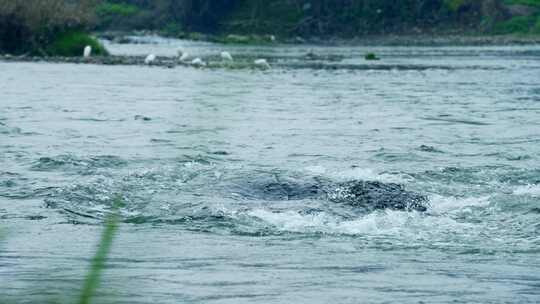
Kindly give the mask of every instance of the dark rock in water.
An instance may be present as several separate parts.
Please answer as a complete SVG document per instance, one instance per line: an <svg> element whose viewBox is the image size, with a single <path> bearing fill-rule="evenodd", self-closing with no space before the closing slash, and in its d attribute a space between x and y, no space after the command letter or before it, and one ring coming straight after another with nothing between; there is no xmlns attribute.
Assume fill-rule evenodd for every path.
<svg viewBox="0 0 540 304"><path fill-rule="evenodd" d="M209 152L209 154L215 155L219 155L223 156L230 155L230 153L226 151L212 151L214 152Z"/></svg>
<svg viewBox="0 0 540 304"><path fill-rule="evenodd" d="M306 183L290 178L283 179L276 176L269 176L252 178L234 186L233 185L234 193L250 199L257 199L273 201L292 200L299 200L319 197L325 193L318 182Z"/></svg>
<svg viewBox="0 0 540 304"><path fill-rule="evenodd" d="M540 208L533 208L528 212L533 213L540 214Z"/></svg>
<svg viewBox="0 0 540 304"><path fill-rule="evenodd" d="M318 186L314 184L310 185L297 185L281 182L276 182L265 185L264 190L263 190L267 195L288 200L296 200L309 198L318 196L321 192L321 190Z"/></svg>
<svg viewBox="0 0 540 304"><path fill-rule="evenodd" d="M313 52L311 51L309 52L305 55L305 58L308 60L317 60L318 58L318 56Z"/></svg>
<svg viewBox="0 0 540 304"><path fill-rule="evenodd" d="M280 178L276 176L272 177L269 176L261 179L256 178L250 180L245 184L241 186L237 185L235 193L247 198L273 201L292 200L315 199L324 199L335 203L346 204L365 211L371 211L381 209L386 209L410 211L427 211L428 201L426 196L411 191L407 191L402 185L393 183L385 183L377 181L360 181L356 180L342 183L334 183L328 180L314 179L307 182L298 180L291 178Z"/></svg>
<svg viewBox="0 0 540 304"><path fill-rule="evenodd" d="M134 118L136 120L149 121L153 120L149 117L148 117L141 115L135 115Z"/></svg>
<svg viewBox="0 0 540 304"><path fill-rule="evenodd" d="M352 181L343 184L339 184L337 188L328 194L329 199L334 202L343 203L369 210L383 209L426 211L427 197L414 192L406 191L402 185L393 183L384 183L376 181Z"/></svg>
<svg viewBox="0 0 540 304"><path fill-rule="evenodd" d="M365 60L380 60L379 56L378 58L377 55L374 53L369 53L365 55Z"/></svg>
<svg viewBox="0 0 540 304"><path fill-rule="evenodd" d="M421 145L418 149L421 151L425 152L436 153L442 153L442 151L435 148L436 147L425 145Z"/></svg>

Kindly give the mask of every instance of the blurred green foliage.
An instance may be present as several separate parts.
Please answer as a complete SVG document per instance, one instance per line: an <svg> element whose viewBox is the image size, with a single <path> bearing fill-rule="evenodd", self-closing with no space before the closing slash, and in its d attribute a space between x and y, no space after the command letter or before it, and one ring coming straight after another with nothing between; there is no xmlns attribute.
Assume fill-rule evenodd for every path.
<svg viewBox="0 0 540 304"><path fill-rule="evenodd" d="M84 283L78 300L65 298L62 294L56 295L52 295L45 290L43 286L35 286L32 290L33 296L40 298L36 303L57 304L69 302L71 303L88 304L92 303L102 279L102 273L106 266L106 262L119 227L120 219L118 209L123 206L122 198L118 197L113 201L112 211L106 218L104 224L104 228L95 253L85 277ZM0 227L0 246L3 242L5 237L5 229ZM5 302L4 299L0 299L0 303L19 303L19 301L12 301ZM66 292L68 295L70 292Z"/></svg>
<svg viewBox="0 0 540 304"><path fill-rule="evenodd" d="M534 16L519 16L511 18L511 19L497 24L494 30L494 33L499 34L523 34L532 33L534 30L535 22L537 18Z"/></svg>
<svg viewBox="0 0 540 304"><path fill-rule="evenodd" d="M117 13L115 21L103 21L107 29L143 29L157 30L173 36L182 37L190 32L197 32L224 36L231 33L243 35L273 35L281 37L310 36L328 36L351 37L369 34L404 33L408 34L450 32L487 32L492 30L494 24L504 19L501 4L503 0L320 0L156 0L152 1L138 0L109 0L105 3L136 6L138 10L130 10L134 15L127 18Z"/></svg>
<svg viewBox="0 0 540 304"><path fill-rule="evenodd" d="M540 7L540 0L505 0L503 1L507 4L516 5L524 5L529 6Z"/></svg>
<svg viewBox="0 0 540 304"><path fill-rule="evenodd" d="M103 56L108 55L107 51L101 43L100 43L94 38L87 34L83 32L77 31L70 31L65 33L59 34L56 38L45 50L47 55L73 57L78 56L82 56L84 48L88 45L92 47L92 54L94 55Z"/></svg>
<svg viewBox="0 0 540 304"><path fill-rule="evenodd" d="M81 304L90 304L92 299L93 298L100 283L102 273L105 267L105 264L118 228L120 219L117 210L123 204L122 199L118 198L114 200L113 208L113 212L107 216L105 223L105 228L103 232L96 252L92 260L90 268L86 276L85 282L82 290L79 302Z"/></svg>
<svg viewBox="0 0 540 304"><path fill-rule="evenodd" d="M12 54L57 55L52 53L55 49L50 47L55 43L58 43L66 33L76 32L86 32L93 23L94 19L93 8L93 0L81 0L77 1L67 0L0 0L0 52L6 52ZM78 53L82 56L82 48Z"/></svg>
<svg viewBox="0 0 540 304"><path fill-rule="evenodd" d="M540 34L540 16L538 16L534 27L532 28L532 32L535 34Z"/></svg>
<svg viewBox="0 0 540 304"><path fill-rule="evenodd" d="M444 2L445 4L451 11L455 12L468 1L466 0L445 0Z"/></svg>
<svg viewBox="0 0 540 304"><path fill-rule="evenodd" d="M101 17L110 15L117 16L126 16L124 17L132 16L139 12L140 9L134 5L122 3L114 3L104 2L96 7L96 11L97 15Z"/></svg>

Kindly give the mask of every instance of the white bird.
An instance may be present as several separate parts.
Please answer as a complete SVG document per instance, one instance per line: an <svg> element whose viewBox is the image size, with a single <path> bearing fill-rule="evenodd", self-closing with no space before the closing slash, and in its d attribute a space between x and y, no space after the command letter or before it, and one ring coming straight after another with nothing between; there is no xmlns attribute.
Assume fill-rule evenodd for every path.
<svg viewBox="0 0 540 304"><path fill-rule="evenodd" d="M206 66L206 63L200 58L196 58L190 63L194 66L198 67L202 67Z"/></svg>
<svg viewBox="0 0 540 304"><path fill-rule="evenodd" d="M189 54L187 52L183 52L181 56L180 57L180 61L187 61L189 58Z"/></svg>
<svg viewBox="0 0 540 304"><path fill-rule="evenodd" d="M86 58L90 57L91 56L92 48L91 46L87 45L84 49L83 53L83 57Z"/></svg>
<svg viewBox="0 0 540 304"><path fill-rule="evenodd" d="M146 65L150 65L156 60L156 56L154 54L150 54L145 58L144 62Z"/></svg>
<svg viewBox="0 0 540 304"><path fill-rule="evenodd" d="M222 52L221 53L221 59L224 61L232 62L233 60L233 58L229 52L224 51Z"/></svg>
<svg viewBox="0 0 540 304"><path fill-rule="evenodd" d="M178 57L181 57L185 52L184 48L180 47L176 49L178 50L177 51Z"/></svg>
<svg viewBox="0 0 540 304"><path fill-rule="evenodd" d="M183 62L188 60L189 56L189 55L185 50L184 48L180 47L177 50L177 55L178 53L179 60Z"/></svg>
<svg viewBox="0 0 540 304"><path fill-rule="evenodd" d="M261 68L266 69L270 69L271 67L267 61L266 59L256 59L254 62L255 65Z"/></svg>

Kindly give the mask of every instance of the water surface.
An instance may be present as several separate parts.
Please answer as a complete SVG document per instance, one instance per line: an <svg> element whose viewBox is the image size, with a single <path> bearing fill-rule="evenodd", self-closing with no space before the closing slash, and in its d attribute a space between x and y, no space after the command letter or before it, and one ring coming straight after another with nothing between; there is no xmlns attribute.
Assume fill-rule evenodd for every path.
<svg viewBox="0 0 540 304"><path fill-rule="evenodd" d="M267 57L275 67L270 71L116 66L33 63L0 63L0 224L4 231L0 245L0 298L11 303L58 299L68 302L77 295L107 214L111 212L114 197L119 193L124 199L121 224L98 297L99 303L420 303L537 303L540 299L540 48L530 46L508 47L380 48L296 46L269 47L226 47L210 44L157 39L153 44L108 45L113 53L173 55L179 45L200 56L213 56L225 48L238 57ZM249 182L263 178L294 179L301 182L319 178L340 182L359 179L402 183L407 189L427 195L431 204L427 212L377 211L363 214L324 199L269 200L250 195ZM319 63L338 65L332 69L310 68L304 55L309 52L320 55ZM383 59L375 63L364 61L363 54L374 49Z"/></svg>

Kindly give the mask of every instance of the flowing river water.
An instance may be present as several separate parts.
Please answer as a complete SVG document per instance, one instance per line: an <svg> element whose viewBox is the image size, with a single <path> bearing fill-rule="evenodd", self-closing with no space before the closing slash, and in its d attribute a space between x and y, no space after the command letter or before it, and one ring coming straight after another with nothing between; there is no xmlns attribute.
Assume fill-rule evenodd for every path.
<svg viewBox="0 0 540 304"><path fill-rule="evenodd" d="M268 57L274 69L209 69L0 62L0 303L74 302L116 195L122 195L121 221L96 299L98 303L534 303L540 302L540 46L471 47L323 47L319 46L239 47L160 39L153 39L150 44L107 44L114 54L142 55L152 52L162 56L173 55L180 44L191 53L210 57L225 48L237 57ZM321 178L335 183L360 180L402 184L406 189L429 197L427 212L386 210L359 213L354 207L319 198L260 197L253 185L267 179L294 180L297 185ZM369 63L362 58L367 51L375 51L383 60ZM317 54L316 62L306 60L305 53Z"/></svg>

